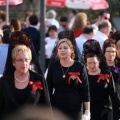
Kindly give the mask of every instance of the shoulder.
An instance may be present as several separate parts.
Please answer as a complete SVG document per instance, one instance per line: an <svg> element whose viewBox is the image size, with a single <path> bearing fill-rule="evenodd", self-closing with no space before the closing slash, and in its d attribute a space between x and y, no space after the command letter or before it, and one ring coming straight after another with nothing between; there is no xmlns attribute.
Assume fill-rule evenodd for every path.
<svg viewBox="0 0 120 120"><path fill-rule="evenodd" d="M85 64L78 62L80 61L74 61L74 65L78 67L82 67L83 69L84 65Z"/></svg>
<svg viewBox="0 0 120 120"><path fill-rule="evenodd" d="M110 75L112 73L108 70L101 69L101 73Z"/></svg>
<svg viewBox="0 0 120 120"><path fill-rule="evenodd" d="M43 75L41 75L30 70L29 73L30 71L30 79L37 81L35 80L39 79L37 80L43 80L44 76L43 78Z"/></svg>

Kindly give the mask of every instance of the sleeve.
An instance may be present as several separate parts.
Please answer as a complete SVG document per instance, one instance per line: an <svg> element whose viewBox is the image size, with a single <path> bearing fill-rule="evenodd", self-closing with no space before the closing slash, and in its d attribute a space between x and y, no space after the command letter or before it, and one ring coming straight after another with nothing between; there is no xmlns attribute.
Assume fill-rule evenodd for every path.
<svg viewBox="0 0 120 120"><path fill-rule="evenodd" d="M4 104L4 100L3 91L3 84L2 86L3 82L2 83L3 80L1 76L0 81L0 120L2 119L2 114L4 105L3 107Z"/></svg>
<svg viewBox="0 0 120 120"><path fill-rule="evenodd" d="M41 86L43 86L43 90L41 96L40 103L42 103L48 107L51 107L49 94L48 89L47 83L46 82L44 78L45 77L42 77L43 81L43 85Z"/></svg>
<svg viewBox="0 0 120 120"><path fill-rule="evenodd" d="M81 91L82 95L83 102L89 102L90 100L89 86L88 80L87 71L85 66L83 66L83 68L81 72L81 75L80 75L82 82L81 87L82 93Z"/></svg>
<svg viewBox="0 0 120 120"><path fill-rule="evenodd" d="M47 80L48 87L50 98L51 99L53 91L54 86L53 83L53 77L52 64L48 67L48 72L47 77L46 81Z"/></svg>
<svg viewBox="0 0 120 120"><path fill-rule="evenodd" d="M108 85L110 97L111 97L113 103L115 103L119 106L117 107L120 107L120 97L117 92L115 86L112 74L111 72L110 75L109 79L110 81Z"/></svg>

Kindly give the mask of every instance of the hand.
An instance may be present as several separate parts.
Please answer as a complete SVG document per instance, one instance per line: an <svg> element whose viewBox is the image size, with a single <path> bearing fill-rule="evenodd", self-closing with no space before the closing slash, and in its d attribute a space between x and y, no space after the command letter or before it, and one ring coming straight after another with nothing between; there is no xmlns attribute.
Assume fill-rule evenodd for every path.
<svg viewBox="0 0 120 120"><path fill-rule="evenodd" d="M85 110L85 112L82 116L82 120L90 120L90 112L87 110Z"/></svg>

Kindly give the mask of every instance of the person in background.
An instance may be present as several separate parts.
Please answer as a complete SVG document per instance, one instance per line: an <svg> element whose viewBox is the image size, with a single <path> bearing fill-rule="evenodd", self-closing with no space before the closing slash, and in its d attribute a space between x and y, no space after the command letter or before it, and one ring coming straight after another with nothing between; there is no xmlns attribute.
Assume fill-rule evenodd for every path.
<svg viewBox="0 0 120 120"><path fill-rule="evenodd" d="M46 14L46 18L48 19L47 22L47 26L50 27L51 25L55 25L57 28L58 30L59 26L59 22L55 19L56 17L56 12L53 10L49 10Z"/></svg>
<svg viewBox="0 0 120 120"><path fill-rule="evenodd" d="M75 39L76 41L76 43L78 47L80 52L82 53L84 41L85 42L88 40L93 39L95 35L94 28L91 26L86 26L83 31L83 32L80 36Z"/></svg>
<svg viewBox="0 0 120 120"><path fill-rule="evenodd" d="M68 18L64 16L60 18L60 26L58 30L58 33L62 31L69 30L69 27Z"/></svg>
<svg viewBox="0 0 120 120"><path fill-rule="evenodd" d="M90 110L89 101L89 89L87 77L86 70L85 66L81 63L77 61L74 60L75 56L74 46L73 45L71 41L72 41L72 37L74 40L74 33L71 31L63 31L58 34L58 42L56 46L57 46L57 54L59 58L60 59L56 61L51 63L48 68L47 80L50 97L51 103L53 108L56 108L69 117L73 120L81 120L81 117L85 118L82 120L90 120L90 113L89 108ZM83 112L82 105L84 102L85 112L83 116L82 117ZM53 89L55 89L55 90L53 94Z"/></svg>
<svg viewBox="0 0 120 120"><path fill-rule="evenodd" d="M7 29L10 30L10 25L6 25L6 24L2 26L2 29L3 31Z"/></svg>
<svg viewBox="0 0 120 120"><path fill-rule="evenodd" d="M40 33L37 28L36 25L37 27L38 21L38 17L35 15L31 15L29 18L29 25L30 23L29 27L25 28L20 31L22 31L27 33L31 36L33 45L37 56L39 56L40 52Z"/></svg>
<svg viewBox="0 0 120 120"><path fill-rule="evenodd" d="M3 31L4 30L0 29L0 46L2 43Z"/></svg>
<svg viewBox="0 0 120 120"><path fill-rule="evenodd" d="M73 24L71 28L71 29L74 33L75 38L79 37L83 32L84 28L85 28L87 24L86 20L87 22L87 14L83 12L78 12L80 13L77 13Z"/></svg>
<svg viewBox="0 0 120 120"><path fill-rule="evenodd" d="M100 11L98 15L97 21L93 24L92 25L95 29L95 31L98 31L99 29L99 27L98 27L101 21L104 20L108 20L109 22L110 18L110 13L108 11L104 10L102 11Z"/></svg>
<svg viewBox="0 0 120 120"><path fill-rule="evenodd" d="M70 18L69 26L70 30L74 22L77 12L77 11L73 9L74 10L70 10L72 11L70 12L68 17Z"/></svg>
<svg viewBox="0 0 120 120"><path fill-rule="evenodd" d="M111 27L111 23L110 22L106 20L102 20L99 25L99 29L96 33L94 37L94 39L98 41L101 47L101 49L102 49L104 41L107 39L108 39L109 33L110 35Z"/></svg>
<svg viewBox="0 0 120 120"><path fill-rule="evenodd" d="M117 59L117 52L116 45L114 40L112 41L110 41L109 39L105 41L103 45L103 54L105 58L107 65L107 69L111 72L112 72L113 77L115 85L117 91L119 96L120 96L120 61L118 60ZM113 110L113 120L119 120L120 118L120 110L119 110L117 105L114 101L112 104Z"/></svg>
<svg viewBox="0 0 120 120"><path fill-rule="evenodd" d="M49 61L54 47L57 40L58 35L57 28L57 27L53 25L49 27L48 30L49 37L46 37L45 40L45 50L46 64L46 69L48 67Z"/></svg>
<svg viewBox="0 0 120 120"><path fill-rule="evenodd" d="M116 55L118 61L120 61L120 31L116 31L113 36L113 38L115 41L117 53L117 57Z"/></svg>
<svg viewBox="0 0 120 120"><path fill-rule="evenodd" d="M18 19L14 18L13 17L10 21L10 28L12 32L16 31L20 31L21 29L21 23Z"/></svg>

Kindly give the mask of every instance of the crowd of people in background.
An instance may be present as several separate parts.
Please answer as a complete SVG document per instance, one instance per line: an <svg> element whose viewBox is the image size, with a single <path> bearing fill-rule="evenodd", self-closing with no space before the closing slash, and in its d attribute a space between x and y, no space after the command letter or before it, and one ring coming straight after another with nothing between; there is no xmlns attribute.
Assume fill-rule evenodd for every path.
<svg viewBox="0 0 120 120"><path fill-rule="evenodd" d="M53 116L54 119L54 113L51 109L55 108L68 117L65 119L74 120L120 120L120 31L115 30L110 20L110 15L108 11L104 10L99 12L98 16L94 22L88 19L86 12L78 12L72 9L69 15L63 16L59 16L59 20L56 19L57 14L55 10L50 10L46 12L45 25L45 63L46 73L43 73L39 64L40 62L38 58L40 57L41 50L40 46L41 42L40 35L41 28L40 19L37 15L27 12L24 19L24 24L19 19L15 18L11 18L9 24L2 24L0 30L0 120L9 120L7 117L17 111L15 110L20 110L26 105L34 105L42 107L43 105L49 108L49 112L50 120ZM47 119L49 120L49 116Z"/></svg>

